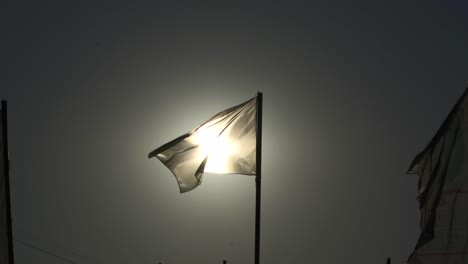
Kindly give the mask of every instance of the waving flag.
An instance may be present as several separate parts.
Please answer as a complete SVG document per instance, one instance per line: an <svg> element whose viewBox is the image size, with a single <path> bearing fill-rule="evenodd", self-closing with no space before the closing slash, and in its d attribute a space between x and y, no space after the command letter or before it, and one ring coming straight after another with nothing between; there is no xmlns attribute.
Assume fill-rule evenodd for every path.
<svg viewBox="0 0 468 264"><path fill-rule="evenodd" d="M468 88L456 104L434 137L423 151L416 156L407 173L419 175L419 198L421 213L421 233L415 249L407 262L414 264L468 264L468 130Z"/></svg>
<svg viewBox="0 0 468 264"><path fill-rule="evenodd" d="M148 158L157 157L163 164L169 168L176 178L181 193L189 191L198 186L202 180L202 176L204 172L220 173L228 173L250 175L256 175L256 118L257 96L243 103L225 110L217 114L198 127L149 153Z"/></svg>

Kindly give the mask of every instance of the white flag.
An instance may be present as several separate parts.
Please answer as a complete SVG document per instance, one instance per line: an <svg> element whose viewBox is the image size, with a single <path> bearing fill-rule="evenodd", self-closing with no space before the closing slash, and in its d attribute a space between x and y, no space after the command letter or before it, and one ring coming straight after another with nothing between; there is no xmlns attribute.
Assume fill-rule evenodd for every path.
<svg viewBox="0 0 468 264"><path fill-rule="evenodd" d="M419 174L419 198L421 213L421 234L415 249L407 262L414 264L468 264L468 129L468 88L452 110L424 151L417 155L410 167L408 173Z"/></svg>
<svg viewBox="0 0 468 264"><path fill-rule="evenodd" d="M236 106L230 108L219 113L195 129L175 139L151 152L148 157L156 157L168 167L176 177L181 193L189 191L198 186L202 180L202 176L204 172L220 173L228 173L250 175L255 175L256 171L256 115L257 97Z"/></svg>

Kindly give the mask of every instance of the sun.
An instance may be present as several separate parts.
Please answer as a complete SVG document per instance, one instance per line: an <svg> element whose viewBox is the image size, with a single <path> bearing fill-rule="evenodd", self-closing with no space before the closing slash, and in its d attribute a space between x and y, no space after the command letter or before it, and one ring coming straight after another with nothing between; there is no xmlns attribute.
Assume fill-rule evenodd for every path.
<svg viewBox="0 0 468 264"><path fill-rule="evenodd" d="M199 158L205 159L207 156L207 162L204 169L204 172L217 173L225 173L230 171L230 161L233 155L237 152L238 148L236 143L228 138L227 134L223 134L222 132L220 136L218 131L208 129L206 130L198 131L194 139L194 140L200 149L199 155L202 156Z"/></svg>

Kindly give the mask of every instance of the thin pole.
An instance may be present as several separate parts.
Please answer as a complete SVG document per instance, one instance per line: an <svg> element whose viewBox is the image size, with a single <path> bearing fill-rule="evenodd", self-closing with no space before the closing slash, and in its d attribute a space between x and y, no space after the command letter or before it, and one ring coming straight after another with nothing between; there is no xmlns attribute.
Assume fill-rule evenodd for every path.
<svg viewBox="0 0 468 264"><path fill-rule="evenodd" d="M260 264L260 227L261 205L261 176L262 144L262 114L263 94L260 92L258 92L257 99L256 118L257 122L256 129L256 176L255 180L256 182L256 207L255 230L255 264Z"/></svg>
<svg viewBox="0 0 468 264"><path fill-rule="evenodd" d="M1 101L2 111L1 110L2 115L1 120L2 124L3 146L3 158L5 181L5 187L7 219L8 245L9 263L13 264L14 262L13 241L12 230L11 205L10 194L10 187L9 170L8 145L7 110L7 103L4 99Z"/></svg>

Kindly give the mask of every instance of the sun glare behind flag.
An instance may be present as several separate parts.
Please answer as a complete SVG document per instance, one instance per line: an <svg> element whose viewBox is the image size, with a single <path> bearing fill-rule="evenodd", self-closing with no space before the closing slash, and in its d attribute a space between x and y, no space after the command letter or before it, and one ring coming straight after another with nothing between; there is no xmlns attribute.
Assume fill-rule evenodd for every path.
<svg viewBox="0 0 468 264"><path fill-rule="evenodd" d="M257 96L243 103L225 110L217 114L198 127L187 133L169 142L149 153L148 158L157 157L163 164L169 168L176 178L181 193L189 191L201 184L202 178L204 172L251 175L256 175L256 118Z"/></svg>

